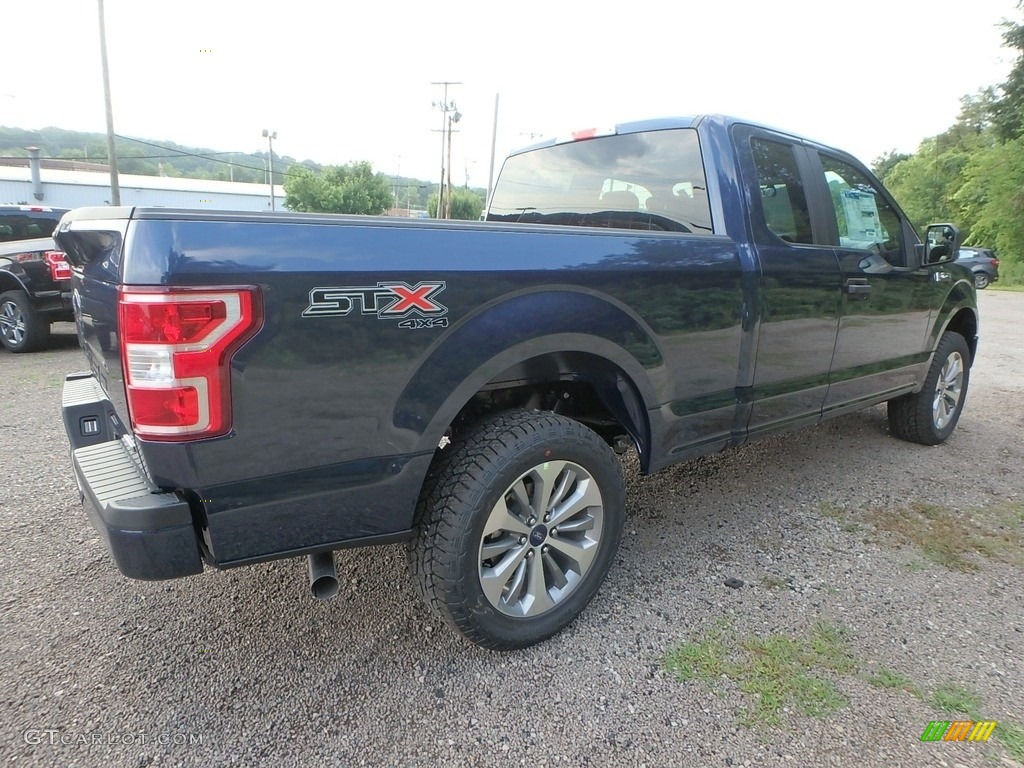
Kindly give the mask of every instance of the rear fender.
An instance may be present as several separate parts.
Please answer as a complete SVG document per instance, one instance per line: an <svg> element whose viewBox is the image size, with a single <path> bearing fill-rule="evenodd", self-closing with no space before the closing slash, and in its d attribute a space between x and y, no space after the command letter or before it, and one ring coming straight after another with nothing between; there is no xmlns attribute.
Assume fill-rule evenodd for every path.
<svg viewBox="0 0 1024 768"><path fill-rule="evenodd" d="M0 257L0 292L19 290L30 293L28 285L29 279L24 269L19 263L4 257Z"/></svg>
<svg viewBox="0 0 1024 768"><path fill-rule="evenodd" d="M579 378L592 383L607 408L622 421L645 454L650 447L650 432L645 411L657 407L657 395L651 380L651 372L663 366L663 356L649 327L610 297L569 288L531 292L505 298L460 321L450 333L429 350L396 403L393 416L395 427L420 432L417 451L433 451L450 425L471 398L506 371L527 367L528 361L544 356L564 354L565 361L590 361ZM574 374L560 365L556 375Z"/></svg>

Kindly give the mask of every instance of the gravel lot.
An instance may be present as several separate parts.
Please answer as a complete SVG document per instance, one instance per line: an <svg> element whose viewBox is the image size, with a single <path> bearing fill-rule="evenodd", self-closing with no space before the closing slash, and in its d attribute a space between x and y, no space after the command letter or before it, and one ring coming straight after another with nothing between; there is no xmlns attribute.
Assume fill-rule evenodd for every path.
<svg viewBox="0 0 1024 768"><path fill-rule="evenodd" d="M980 697L980 718L1024 724L1024 605L1020 564L978 557L979 570L965 573L933 564L919 549L873 529L871 513L930 502L986 525L985 510L1015 508L1017 533L1024 489L1024 293L982 292L982 341L965 413L947 445L928 449L889 437L882 407L640 478L631 471L627 535L612 572L598 598L568 631L539 647L504 655L481 651L457 639L416 601L399 546L343 552L338 556L342 594L326 605L308 597L304 560L291 560L157 584L122 579L80 509L58 411L63 374L85 367L70 326L61 326L54 350L24 357L0 352L1 416L5 472L0 483L0 529L7 544L0 554L0 762L23 765L330 765L1017 766L1002 743L923 743L918 740L929 720L956 720L929 702L930 692L946 683L966 685ZM679 680L662 665L667 650L725 626L740 639L783 633L801 639L818 620L846 629L858 671L831 676L849 705L827 718L784 712L782 724L755 728L740 723L752 700L734 681ZM867 678L883 668L907 676L923 695L873 685ZM723 586L730 577L746 582L739 590Z"/></svg>

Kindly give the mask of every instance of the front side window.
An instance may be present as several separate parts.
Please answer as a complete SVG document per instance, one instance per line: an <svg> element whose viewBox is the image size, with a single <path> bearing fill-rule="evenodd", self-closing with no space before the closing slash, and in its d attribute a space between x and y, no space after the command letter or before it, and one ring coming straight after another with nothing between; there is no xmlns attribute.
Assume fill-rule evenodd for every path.
<svg viewBox="0 0 1024 768"><path fill-rule="evenodd" d="M813 242L807 199L792 145L780 142L755 138L750 142L754 161L765 223L771 232L786 242L808 244Z"/></svg>
<svg viewBox="0 0 1024 768"><path fill-rule="evenodd" d="M904 263L903 236L899 215L871 180L857 168L832 156L821 154L821 161L838 229L840 247L869 250L878 253L891 263L898 265Z"/></svg>
<svg viewBox="0 0 1024 768"><path fill-rule="evenodd" d="M704 233L713 232L706 182L697 134L694 129L673 129L601 137L541 148L510 157L504 164L488 213L488 220Z"/></svg>

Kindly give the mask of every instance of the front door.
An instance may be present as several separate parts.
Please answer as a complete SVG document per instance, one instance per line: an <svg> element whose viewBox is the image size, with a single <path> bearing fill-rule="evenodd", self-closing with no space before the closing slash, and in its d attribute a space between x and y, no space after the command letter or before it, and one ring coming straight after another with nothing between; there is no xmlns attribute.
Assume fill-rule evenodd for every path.
<svg viewBox="0 0 1024 768"><path fill-rule="evenodd" d="M926 336L935 293L931 270L918 267L913 245L917 237L877 181L848 160L820 150L811 157L821 162L817 181L825 183L829 226L842 274L842 313L824 412L857 405L890 394L901 394L914 385L928 359Z"/></svg>

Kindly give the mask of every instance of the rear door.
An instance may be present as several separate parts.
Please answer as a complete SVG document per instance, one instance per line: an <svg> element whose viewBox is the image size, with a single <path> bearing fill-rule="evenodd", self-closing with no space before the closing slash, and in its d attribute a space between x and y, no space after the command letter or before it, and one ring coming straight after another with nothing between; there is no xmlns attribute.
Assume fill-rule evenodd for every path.
<svg viewBox="0 0 1024 768"><path fill-rule="evenodd" d="M828 388L828 378L839 325L840 307L840 269L835 249L826 241L820 197L812 194L813 171L806 146L797 139L745 125L736 125L733 132L747 195L751 236L761 267L755 363L748 430L751 434L819 421Z"/></svg>
<svg viewBox="0 0 1024 768"><path fill-rule="evenodd" d="M938 298L948 285L939 285L943 270L918 267L914 246L918 239L908 221L882 186L870 173L852 158L823 149L810 151L814 173L813 192L824 200L826 237L834 246L841 273L841 320L824 411L828 412L905 392L914 386L929 356L924 345L930 317Z"/></svg>

